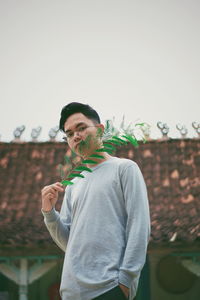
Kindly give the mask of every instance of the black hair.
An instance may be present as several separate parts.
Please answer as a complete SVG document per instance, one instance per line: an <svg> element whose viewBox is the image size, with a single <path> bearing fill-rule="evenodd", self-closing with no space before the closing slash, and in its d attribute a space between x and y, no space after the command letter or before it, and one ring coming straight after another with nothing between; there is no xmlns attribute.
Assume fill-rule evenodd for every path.
<svg viewBox="0 0 200 300"><path fill-rule="evenodd" d="M69 116L70 116L75 113L80 113L84 114L87 118L98 124L100 124L101 123L100 118L97 112L90 106L89 105L77 102L71 102L62 108L60 120L59 125L59 130L64 131L64 125Z"/></svg>

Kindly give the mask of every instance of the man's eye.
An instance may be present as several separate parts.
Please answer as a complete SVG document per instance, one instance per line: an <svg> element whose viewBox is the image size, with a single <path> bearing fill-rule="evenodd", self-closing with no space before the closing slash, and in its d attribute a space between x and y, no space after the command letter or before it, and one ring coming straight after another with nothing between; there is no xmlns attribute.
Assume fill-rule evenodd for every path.
<svg viewBox="0 0 200 300"><path fill-rule="evenodd" d="M81 126L80 128L79 126L79 131L83 131L87 128L85 126Z"/></svg>
<svg viewBox="0 0 200 300"><path fill-rule="evenodd" d="M72 133L68 133L67 136L68 137L72 137L73 134Z"/></svg>

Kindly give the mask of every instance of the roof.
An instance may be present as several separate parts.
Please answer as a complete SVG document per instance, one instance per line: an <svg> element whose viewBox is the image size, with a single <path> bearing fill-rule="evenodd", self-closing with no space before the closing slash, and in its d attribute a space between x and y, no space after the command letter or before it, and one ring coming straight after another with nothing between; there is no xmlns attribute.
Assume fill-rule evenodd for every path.
<svg viewBox="0 0 200 300"><path fill-rule="evenodd" d="M151 239L151 244L171 243L174 241L178 241L182 243L194 242L200 240L200 224L199 220L200 210L200 146L199 139L170 139L168 140L152 140L135 148L130 144L117 149L116 156L128 158L137 162L143 173L147 186L150 206L152 230ZM60 181L59 167L64 161L64 157L69 151L65 143L57 142L29 142L27 143L0 143L0 235L1 249L12 246L16 249L23 249L27 247L46 249L45 247L54 249L54 244L43 222L43 218L41 212L41 191L42 187L56 181ZM59 209L64 195L60 195L57 208Z"/></svg>

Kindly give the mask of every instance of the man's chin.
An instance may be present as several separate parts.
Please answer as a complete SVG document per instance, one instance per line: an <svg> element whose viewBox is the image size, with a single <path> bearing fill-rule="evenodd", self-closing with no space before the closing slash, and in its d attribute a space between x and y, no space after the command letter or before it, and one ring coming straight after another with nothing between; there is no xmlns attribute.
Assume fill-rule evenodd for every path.
<svg viewBox="0 0 200 300"><path fill-rule="evenodd" d="M86 150L85 152L82 145L79 144L81 143L77 144L73 149L73 153L74 152L78 155L82 157L85 157L87 155Z"/></svg>

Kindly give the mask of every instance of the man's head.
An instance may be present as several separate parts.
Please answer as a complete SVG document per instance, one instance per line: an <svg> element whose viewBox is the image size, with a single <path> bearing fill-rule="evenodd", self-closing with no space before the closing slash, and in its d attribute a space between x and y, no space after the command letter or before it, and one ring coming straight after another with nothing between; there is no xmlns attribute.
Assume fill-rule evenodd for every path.
<svg viewBox="0 0 200 300"><path fill-rule="evenodd" d="M76 102L72 102L62 108L61 114L59 128L62 131L66 134L67 140L70 148L79 155L86 156L94 152L94 150L100 147L102 143L101 142L101 137L105 126L101 123L100 118L98 114L91 106L84 104Z"/></svg>

